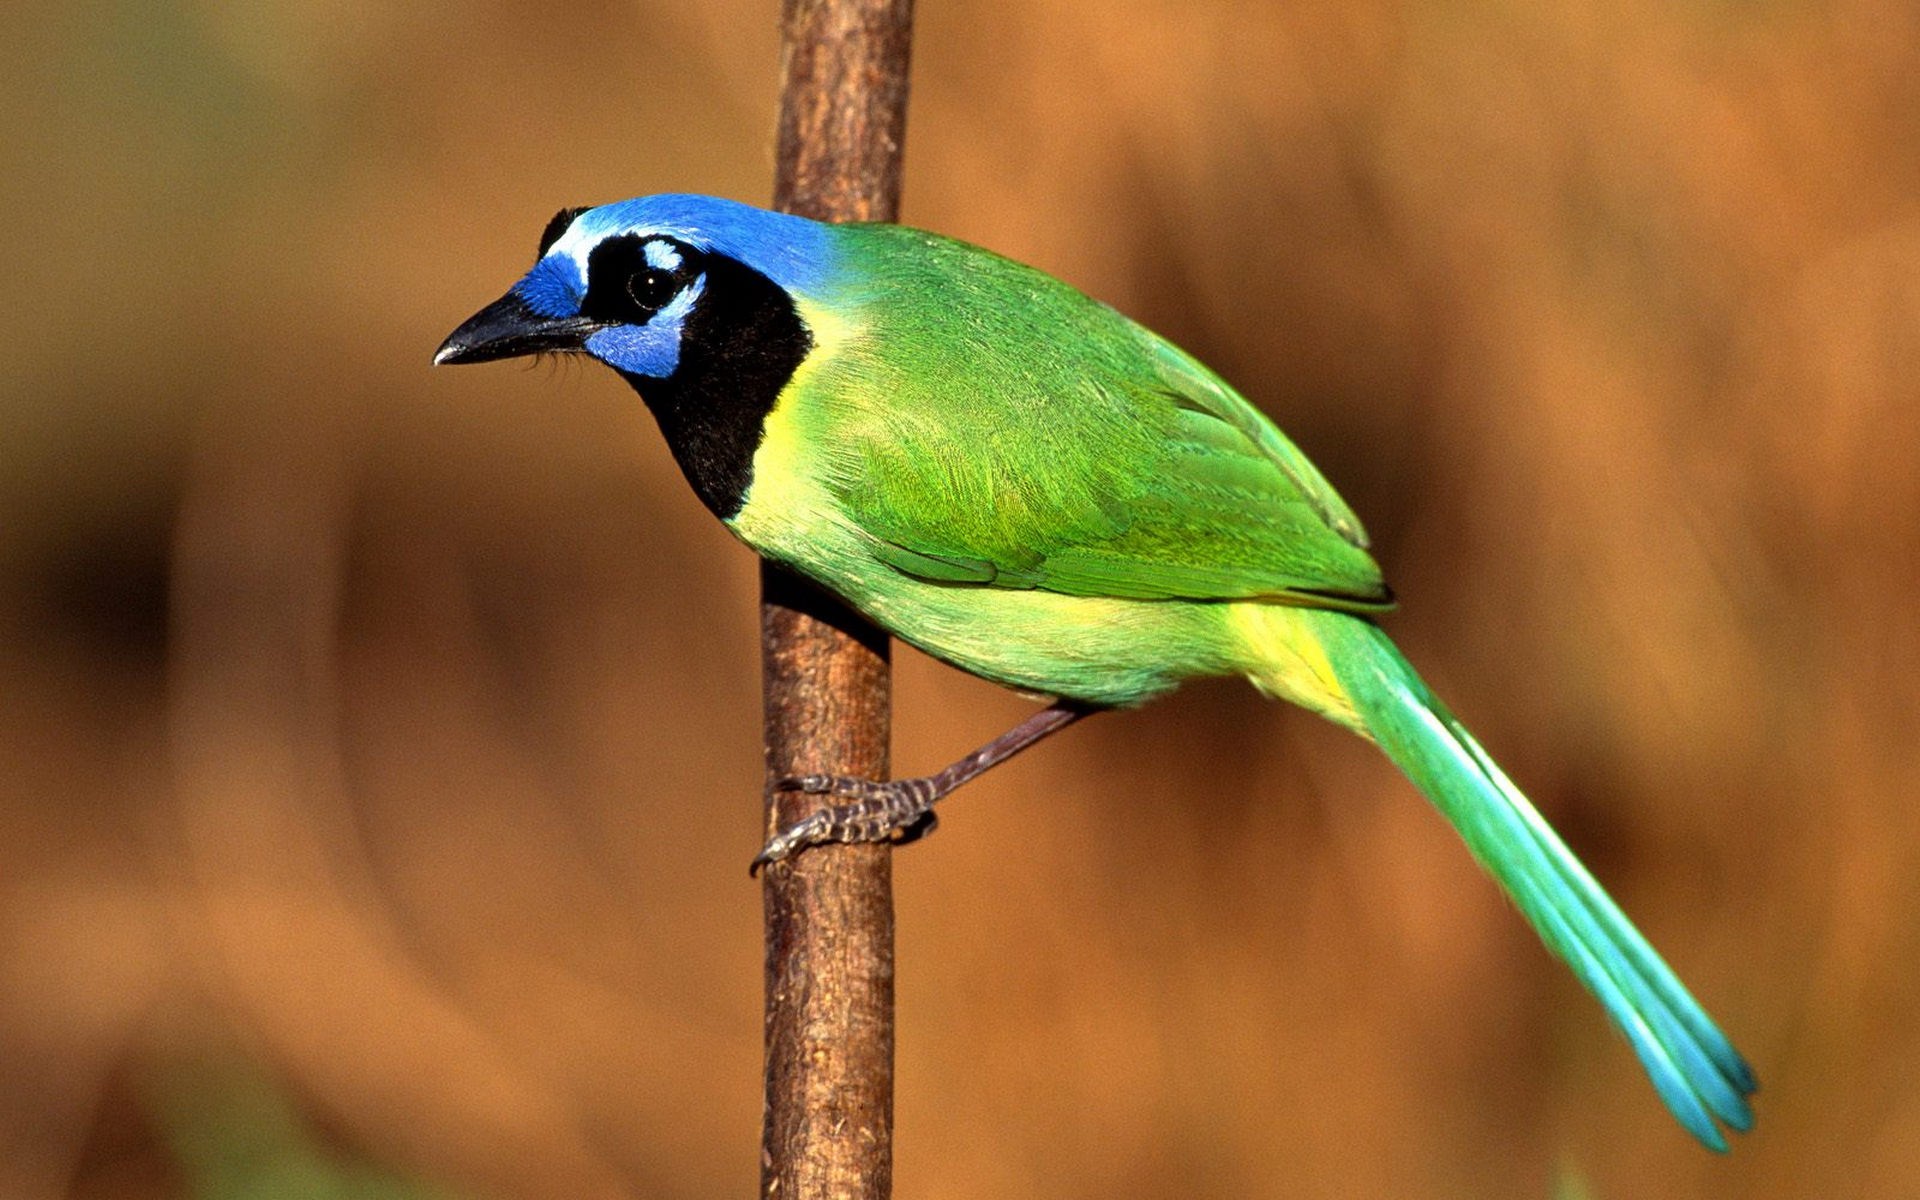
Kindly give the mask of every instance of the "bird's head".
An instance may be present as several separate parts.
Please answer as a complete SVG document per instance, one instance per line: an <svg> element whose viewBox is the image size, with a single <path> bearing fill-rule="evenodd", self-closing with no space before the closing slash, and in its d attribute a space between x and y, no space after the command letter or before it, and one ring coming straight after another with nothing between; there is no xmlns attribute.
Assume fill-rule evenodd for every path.
<svg viewBox="0 0 1920 1200"><path fill-rule="evenodd" d="M456 328L435 354L435 364L472 363L545 352L584 353L619 371L653 410L673 452L702 501L724 519L739 511L752 476L752 460L770 412L816 344L816 327L835 320L829 286L837 266L832 226L695 194L662 195L557 213L541 238L536 263L505 295Z"/></svg>
<svg viewBox="0 0 1920 1200"><path fill-rule="evenodd" d="M474 315L448 337L433 357L436 364L473 363L546 352L584 353L613 367L648 395L648 382L675 379L689 359L716 354L732 359L749 343L790 343L807 335L795 305L818 287L833 262L828 228L811 221L706 196L660 195L595 207L563 210L550 221L540 241L536 265L501 298Z"/></svg>

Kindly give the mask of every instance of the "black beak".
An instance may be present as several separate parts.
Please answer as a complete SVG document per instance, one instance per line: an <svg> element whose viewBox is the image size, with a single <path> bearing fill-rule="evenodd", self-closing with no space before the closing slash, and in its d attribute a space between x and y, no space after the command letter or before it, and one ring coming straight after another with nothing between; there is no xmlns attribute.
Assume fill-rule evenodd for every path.
<svg viewBox="0 0 1920 1200"><path fill-rule="evenodd" d="M477 363L544 352L582 351L586 338L605 324L580 316L555 318L538 315L516 292L510 292L463 322L443 343L432 358L435 365Z"/></svg>

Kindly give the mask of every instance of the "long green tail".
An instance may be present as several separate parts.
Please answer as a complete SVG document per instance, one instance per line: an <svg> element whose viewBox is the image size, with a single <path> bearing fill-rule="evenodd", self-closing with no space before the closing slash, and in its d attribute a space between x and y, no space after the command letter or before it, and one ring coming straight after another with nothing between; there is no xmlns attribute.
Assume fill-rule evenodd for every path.
<svg viewBox="0 0 1920 1200"><path fill-rule="evenodd" d="M1707 1147L1724 1153L1728 1145L1715 1120L1744 1133L1754 1120L1747 1098L1758 1086L1751 1069L1656 952L1464 727L1431 692L1383 632L1366 620L1335 613L1313 613L1308 619L1361 724L1382 749L1457 829L1474 855L1502 885L1550 948L1568 964L1630 1041L1659 1093L1679 1122Z"/></svg>

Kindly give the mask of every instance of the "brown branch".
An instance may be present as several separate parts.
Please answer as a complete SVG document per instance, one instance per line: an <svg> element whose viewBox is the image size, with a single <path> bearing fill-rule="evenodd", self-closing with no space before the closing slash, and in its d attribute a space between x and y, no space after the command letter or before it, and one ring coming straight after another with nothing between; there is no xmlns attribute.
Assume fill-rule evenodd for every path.
<svg viewBox="0 0 1920 1200"><path fill-rule="evenodd" d="M762 1166L763 1197L882 1200L891 1191L894 965L890 849L885 846L835 846L812 849L765 871L766 987L766 1100ZM785 0L775 207L824 221L897 218L912 0ZM762 571L767 778L816 773L885 778L888 768L889 671L887 638L836 600L770 565ZM796 792L768 793L768 834L829 800Z"/></svg>

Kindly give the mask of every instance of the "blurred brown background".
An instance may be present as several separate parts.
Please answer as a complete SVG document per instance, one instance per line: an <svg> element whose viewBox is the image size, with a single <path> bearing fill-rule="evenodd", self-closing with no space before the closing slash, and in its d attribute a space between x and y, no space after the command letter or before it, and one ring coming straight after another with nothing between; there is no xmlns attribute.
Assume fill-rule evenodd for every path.
<svg viewBox="0 0 1920 1200"><path fill-rule="evenodd" d="M1910 4L1155 2L1034 6L1015 0L922 0L908 154L907 218L1049 268L1188 345L1281 421L1366 517L1404 608L1388 626L1664 951L1760 1070L1759 1130L1719 1160L1677 1130L1624 1045L1413 792L1362 744L1226 681L1081 728L970 789L900 865L898 1192L903 1197L1920 1196L1920 757L1920 627L1920 11ZM772 1L434 7L369 0L83 0L0 15L6 356L0 466L0 1198L222 1195L747 1196L757 1175L761 900L742 869L758 841L755 570L685 488L638 401L611 374L578 366L429 371L438 339L523 270L553 209L666 189L766 199L777 57ZM896 764L929 770L1017 719L1027 702L900 651Z"/></svg>

